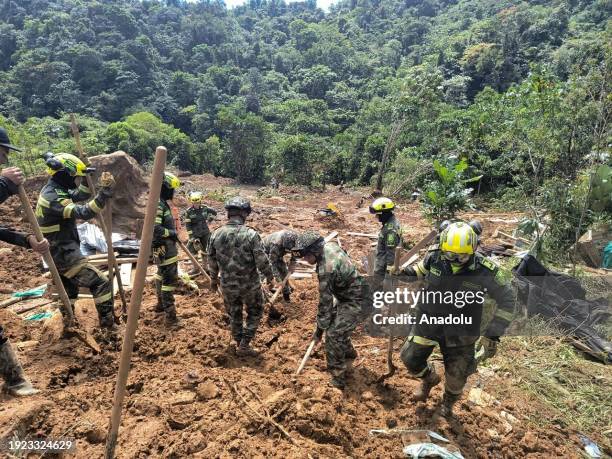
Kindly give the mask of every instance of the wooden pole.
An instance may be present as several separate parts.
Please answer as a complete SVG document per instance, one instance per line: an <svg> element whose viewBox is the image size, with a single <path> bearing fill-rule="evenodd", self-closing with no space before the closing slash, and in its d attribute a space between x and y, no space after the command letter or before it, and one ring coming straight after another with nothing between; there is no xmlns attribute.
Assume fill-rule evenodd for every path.
<svg viewBox="0 0 612 459"><path fill-rule="evenodd" d="M300 374L308 360L317 342L317 340L316 339L312 339L302 360L295 374L296 376Z"/></svg>
<svg viewBox="0 0 612 459"><path fill-rule="evenodd" d="M177 242L180 247L186 254L189 258L190 260L201 272L210 282L212 280L211 279L209 275L195 257L188 249L184 244L183 242L177 239Z"/></svg>
<svg viewBox="0 0 612 459"><path fill-rule="evenodd" d="M96 219L104 235L107 245L109 273L109 278L111 286L111 293L113 293L113 273L117 280L117 284L122 303L122 309L123 313L127 312L127 303L125 293L119 272L119 268L115 258L112 242L112 227L107 226L103 215L99 215ZM71 129L74 136L77 150L82 161L87 162L80 139L80 135L76 121L75 114L70 114L71 124ZM86 178L88 187L93 195L96 191L94 183L91 176L87 173ZM105 206L108 212L112 214L112 200L108 199Z"/></svg>
<svg viewBox="0 0 612 459"><path fill-rule="evenodd" d="M376 382L380 383L394 375L396 368L393 362L393 347L394 335L393 326L390 326L389 331L389 336L387 354L387 358L388 372L380 377ZM395 273L399 272L400 260L402 250L400 246L395 248L394 264L393 268ZM390 309L390 315L393 315L395 311L395 307L391 306ZM394 286L396 285L393 282L390 283Z"/></svg>
<svg viewBox="0 0 612 459"><path fill-rule="evenodd" d="M57 289L59 296L64 307L64 311L68 320L68 327L72 327L74 324L74 313L72 309L72 306L62 282L60 274L56 266L49 250L42 254L44 261L48 266L54 283ZM19 185L18 192L21 203L36 238L39 242L43 240L44 236L41 230L36 217L33 211L23 185Z"/></svg>
<svg viewBox="0 0 612 459"><path fill-rule="evenodd" d="M130 367L135 335L138 323L139 314L145 283L145 279L150 255L156 216L160 195L167 155L167 149L161 146L156 149L148 199L142 233L137 265L130 302L130 309L123 341L118 375L114 395L113 407L110 420L105 451L105 459L113 459L121 418L122 409Z"/></svg>

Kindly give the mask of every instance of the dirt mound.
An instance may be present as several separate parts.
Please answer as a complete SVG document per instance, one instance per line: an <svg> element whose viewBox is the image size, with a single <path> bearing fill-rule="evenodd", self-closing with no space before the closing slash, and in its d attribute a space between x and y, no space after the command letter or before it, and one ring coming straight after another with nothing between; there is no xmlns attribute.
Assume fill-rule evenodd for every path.
<svg viewBox="0 0 612 459"><path fill-rule="evenodd" d="M144 176L144 172L135 160L123 151L119 151L109 154L89 157L92 165L97 168L94 179L96 183L100 174L105 171L112 173L116 181L116 185L112 202L113 212L113 231L127 233L136 233L140 227L139 221L144 220L144 209L147 197L148 183Z"/></svg>

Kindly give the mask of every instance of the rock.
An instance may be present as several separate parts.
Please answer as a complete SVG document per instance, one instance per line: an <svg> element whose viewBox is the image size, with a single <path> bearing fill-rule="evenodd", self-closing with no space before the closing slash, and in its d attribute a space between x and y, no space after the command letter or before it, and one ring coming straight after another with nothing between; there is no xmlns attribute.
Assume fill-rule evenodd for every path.
<svg viewBox="0 0 612 459"><path fill-rule="evenodd" d="M208 380L198 385L196 392L198 400L208 400L217 397L219 391L216 385L212 381Z"/></svg>
<svg viewBox="0 0 612 459"><path fill-rule="evenodd" d="M170 401L170 405L186 405L194 403L196 398L196 394L190 391L181 391L174 396Z"/></svg>
<svg viewBox="0 0 612 459"><path fill-rule="evenodd" d="M372 392L368 391L367 391L363 393L362 394L362 400L367 401L369 401L373 399L373 395Z"/></svg>
<svg viewBox="0 0 612 459"><path fill-rule="evenodd" d="M49 318L43 321L43 325L41 331L41 337L40 341L43 343L48 344L56 342L62 337L64 329L63 321L62 316L59 310L54 310L52 317Z"/></svg>
<svg viewBox="0 0 612 459"><path fill-rule="evenodd" d="M501 411L500 416L502 418L508 421L509 423L514 424L518 423L519 422L518 419L511 414L506 412L507 411Z"/></svg>
<svg viewBox="0 0 612 459"><path fill-rule="evenodd" d="M489 394L483 391L482 389L474 387L470 391L468 395L468 401L478 406L484 407L492 405L496 400Z"/></svg>
<svg viewBox="0 0 612 459"><path fill-rule="evenodd" d="M391 418L387 418L386 423L387 427L390 429L397 427L398 423L396 419Z"/></svg>
<svg viewBox="0 0 612 459"><path fill-rule="evenodd" d="M498 439L499 437L499 433L494 429L487 429L487 432L489 436L493 439Z"/></svg>
<svg viewBox="0 0 612 459"><path fill-rule="evenodd" d="M106 433L103 429L98 426L95 426L87 431L86 436L87 441L92 444L100 444L105 442L106 438Z"/></svg>

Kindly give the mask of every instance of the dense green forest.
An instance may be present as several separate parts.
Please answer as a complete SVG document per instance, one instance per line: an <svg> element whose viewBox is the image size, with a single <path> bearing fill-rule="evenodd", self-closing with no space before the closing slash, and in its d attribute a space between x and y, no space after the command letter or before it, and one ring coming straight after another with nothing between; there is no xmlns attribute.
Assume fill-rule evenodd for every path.
<svg viewBox="0 0 612 459"><path fill-rule="evenodd" d="M436 217L465 205L467 187L507 207L527 204L536 218L543 211L561 223L558 236L570 242L578 220L585 224L599 218L609 218L609 209L594 202L592 172L609 160L611 100L609 91L612 66L612 0L341 0L326 14L312 1L289 3L279 0L254 0L229 11L222 1L50 0L0 0L0 123L9 126L15 139L35 156L44 150L73 151L66 113L78 113L85 145L90 153L125 150L146 164L157 144L167 145L173 163L181 169L232 176L245 183L263 183L276 175L282 182L312 185L347 183L373 185L383 157L387 166L383 183L386 194L408 195L417 188L423 189L429 215Z"/></svg>

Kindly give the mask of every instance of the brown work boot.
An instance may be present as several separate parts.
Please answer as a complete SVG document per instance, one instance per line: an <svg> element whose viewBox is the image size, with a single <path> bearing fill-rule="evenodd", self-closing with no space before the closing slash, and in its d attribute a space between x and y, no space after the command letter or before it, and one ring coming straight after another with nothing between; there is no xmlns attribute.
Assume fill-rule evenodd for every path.
<svg viewBox="0 0 612 459"><path fill-rule="evenodd" d="M8 341L1 345L0 346L0 376L2 376L5 381L5 388L12 396L29 396L39 393L40 391L34 388L30 382L25 376L24 370L19 362L13 349Z"/></svg>
<svg viewBox="0 0 612 459"><path fill-rule="evenodd" d="M434 387L440 383L441 379L435 370L432 366L426 376L421 379L421 384L413 394L413 401L424 401L428 399L430 392Z"/></svg>
<svg viewBox="0 0 612 459"><path fill-rule="evenodd" d="M460 395L451 394L446 391L443 396L442 404L440 414L444 417L448 418L453 416L453 407L460 397Z"/></svg>

